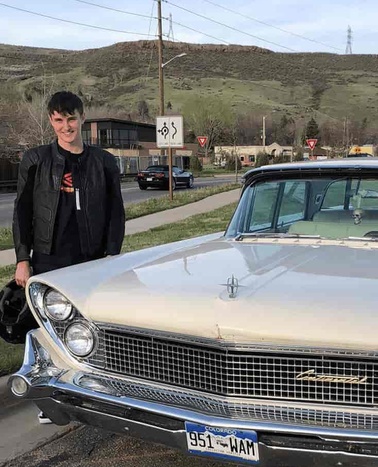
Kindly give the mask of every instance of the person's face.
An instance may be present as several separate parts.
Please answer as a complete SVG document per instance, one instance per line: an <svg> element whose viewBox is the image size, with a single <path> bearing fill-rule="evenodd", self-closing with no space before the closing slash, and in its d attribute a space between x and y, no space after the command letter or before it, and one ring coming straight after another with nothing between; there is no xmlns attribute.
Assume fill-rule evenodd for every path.
<svg viewBox="0 0 378 467"><path fill-rule="evenodd" d="M84 115L80 115L76 109L74 114L62 114L55 111L52 115L49 116L49 120L58 139L58 142L69 145L81 142L81 127L85 119Z"/></svg>

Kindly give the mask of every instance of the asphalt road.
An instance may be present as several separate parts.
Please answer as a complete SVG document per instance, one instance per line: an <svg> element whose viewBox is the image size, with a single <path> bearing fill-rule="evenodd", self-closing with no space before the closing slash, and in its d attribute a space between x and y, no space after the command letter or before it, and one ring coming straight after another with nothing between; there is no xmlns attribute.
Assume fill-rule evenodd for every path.
<svg viewBox="0 0 378 467"><path fill-rule="evenodd" d="M13 460L0 464L1 467L91 467L96 466L109 467L219 467L226 464L215 463L205 459L184 455L179 452L157 444L149 443L126 436L122 436L90 427L80 426L79 428L59 438Z"/></svg>
<svg viewBox="0 0 378 467"><path fill-rule="evenodd" d="M144 191L140 190L136 182L132 181L122 183L122 191L123 199L126 205L139 202L151 198L155 198L166 195L167 191L155 189L148 189ZM14 193L2 193L0 196L0 227L10 227L12 222L13 207L16 194ZM195 179L194 185L193 189L197 189L202 187L219 185L229 183L235 181L235 176L231 175L230 176L220 177L207 177ZM175 193L178 193L187 189L185 188L178 187Z"/></svg>

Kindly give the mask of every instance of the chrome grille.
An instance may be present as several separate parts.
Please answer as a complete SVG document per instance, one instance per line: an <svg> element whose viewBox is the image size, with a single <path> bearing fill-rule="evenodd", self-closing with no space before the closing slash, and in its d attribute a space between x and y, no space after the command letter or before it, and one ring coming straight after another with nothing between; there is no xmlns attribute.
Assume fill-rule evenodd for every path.
<svg viewBox="0 0 378 467"><path fill-rule="evenodd" d="M223 347L219 348L185 342L154 335L149 336L136 333L103 329L100 335L99 352L89 360L91 364L119 374L131 376L180 387L203 391L223 396L288 400L367 406L378 404L378 391L375 374L378 369L378 362L370 359L337 357L328 355L278 354L233 349ZM313 369L316 374L325 374L334 376L367 377L367 384L360 384L302 381L296 379L297 375Z"/></svg>
<svg viewBox="0 0 378 467"><path fill-rule="evenodd" d="M206 414L238 420L250 420L293 424L300 425L313 425L333 428L340 427L348 429L378 430L378 414L372 413L361 408L357 411L351 411L340 409L333 410L328 407L315 406L303 407L293 404L276 404L239 400L226 400L222 397L204 394L199 396L178 388L166 389L154 387L152 385L121 380L114 378L102 378L89 375L81 378L98 381L105 387L109 387L118 397L129 397L197 411ZM81 387L81 379L76 382Z"/></svg>

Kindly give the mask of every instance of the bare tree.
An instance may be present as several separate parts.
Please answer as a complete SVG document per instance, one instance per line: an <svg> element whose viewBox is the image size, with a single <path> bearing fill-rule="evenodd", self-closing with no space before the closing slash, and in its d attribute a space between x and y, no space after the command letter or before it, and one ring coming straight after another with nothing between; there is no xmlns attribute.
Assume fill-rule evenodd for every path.
<svg viewBox="0 0 378 467"><path fill-rule="evenodd" d="M18 124L16 128L11 129L17 132L19 145L28 148L39 145L47 144L51 142L54 136L49 120L47 110L47 105L50 98L54 91L55 85L55 81L53 77L49 79L44 75L39 85L33 92L25 92L21 101L18 105L17 111L18 115Z"/></svg>
<svg viewBox="0 0 378 467"><path fill-rule="evenodd" d="M235 118L229 107L220 100L211 98L199 97L192 99L184 105L182 111L188 126L193 133L197 136L207 136L207 147L211 148L220 141L221 137L227 130L233 126Z"/></svg>

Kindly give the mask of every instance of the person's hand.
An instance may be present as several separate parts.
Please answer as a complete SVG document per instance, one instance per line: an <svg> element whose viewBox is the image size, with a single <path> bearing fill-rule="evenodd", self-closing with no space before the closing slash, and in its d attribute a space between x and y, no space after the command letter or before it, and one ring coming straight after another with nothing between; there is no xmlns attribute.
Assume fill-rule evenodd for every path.
<svg viewBox="0 0 378 467"><path fill-rule="evenodd" d="M25 288L27 282L31 275L30 265L29 261L22 261L17 264L15 275L15 279L17 284L18 285Z"/></svg>

